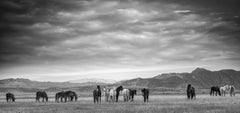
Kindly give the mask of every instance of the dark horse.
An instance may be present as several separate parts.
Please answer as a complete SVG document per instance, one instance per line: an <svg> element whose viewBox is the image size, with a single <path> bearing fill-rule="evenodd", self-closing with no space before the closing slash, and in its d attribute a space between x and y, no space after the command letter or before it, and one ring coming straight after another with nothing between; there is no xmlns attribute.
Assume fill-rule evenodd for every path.
<svg viewBox="0 0 240 113"><path fill-rule="evenodd" d="M118 102L118 98L120 93L121 90L122 92L123 88L124 87L120 86L116 88L116 102Z"/></svg>
<svg viewBox="0 0 240 113"><path fill-rule="evenodd" d="M48 101L48 97L46 92L44 91L39 91L37 92L36 93L36 102L39 102L39 99L42 98L42 102L44 102L44 98L46 102Z"/></svg>
<svg viewBox="0 0 240 113"><path fill-rule="evenodd" d="M213 95L217 96L217 95L221 96L220 89L218 86L213 86L211 87L210 96L215 96Z"/></svg>
<svg viewBox="0 0 240 113"><path fill-rule="evenodd" d="M187 89L186 93L187 91L187 98L190 99L196 99L195 88L190 85L192 84L188 84Z"/></svg>
<svg viewBox="0 0 240 113"><path fill-rule="evenodd" d="M9 101L15 102L15 99L14 94L10 93L7 93L6 95L6 99L7 103Z"/></svg>
<svg viewBox="0 0 240 113"><path fill-rule="evenodd" d="M73 98L76 102L77 101L77 97L78 98L76 93L73 91L67 91L63 94L65 94L65 103L67 100L66 101L67 97L70 101L73 101Z"/></svg>
<svg viewBox="0 0 240 113"><path fill-rule="evenodd" d="M64 91L66 92L62 91L55 94L55 101L58 102L59 102L59 98L60 98L62 103L64 98L64 102L67 102L67 98L69 101L73 101L74 98L76 102L77 101L77 97L78 98L76 93L73 91Z"/></svg>
<svg viewBox="0 0 240 113"><path fill-rule="evenodd" d="M65 96L64 91L62 91L55 94L55 101L58 102L59 102L59 98L61 98L61 102L63 102L63 98L65 98Z"/></svg>
<svg viewBox="0 0 240 113"><path fill-rule="evenodd" d="M93 97L94 103L98 103L99 101L101 104L101 90L99 85L97 85L97 89L93 90Z"/></svg>
<svg viewBox="0 0 240 113"><path fill-rule="evenodd" d="M130 95L130 96L129 100L133 101L134 99L134 95L136 95L137 91L138 90L134 90L130 89L130 93L129 91Z"/></svg>
<svg viewBox="0 0 240 113"><path fill-rule="evenodd" d="M144 102L148 102L149 100L149 89L144 88L140 91L142 91L143 99L144 97Z"/></svg>

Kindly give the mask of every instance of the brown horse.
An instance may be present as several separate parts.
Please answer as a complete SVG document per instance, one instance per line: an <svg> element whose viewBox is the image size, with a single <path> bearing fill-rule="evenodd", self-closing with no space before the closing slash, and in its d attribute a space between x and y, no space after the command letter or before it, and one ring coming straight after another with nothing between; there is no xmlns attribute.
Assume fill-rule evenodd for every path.
<svg viewBox="0 0 240 113"><path fill-rule="evenodd" d="M130 99L129 100L133 101L134 99L134 95L138 94L137 93L137 90L130 89Z"/></svg>
<svg viewBox="0 0 240 113"><path fill-rule="evenodd" d="M186 93L187 91L187 98L190 99L196 99L195 88L190 85L192 84L188 84L187 89Z"/></svg>
<svg viewBox="0 0 240 113"><path fill-rule="evenodd" d="M122 92L123 88L124 87L120 86L116 88L116 102L118 102L118 98L120 93L121 90Z"/></svg>
<svg viewBox="0 0 240 113"><path fill-rule="evenodd" d="M78 97L76 93L73 91L64 91L66 92L62 91L55 94L55 101L58 102L59 102L59 100L60 98L62 103L64 98L64 102L67 102L67 99L69 101L73 101L73 98L76 102L78 98Z"/></svg>
<svg viewBox="0 0 240 113"><path fill-rule="evenodd" d="M100 102L101 104L101 90L99 85L97 85L97 89L93 90L93 97L94 103L99 103Z"/></svg>
<svg viewBox="0 0 240 113"><path fill-rule="evenodd" d="M212 86L210 92L210 96L215 96L213 95L217 96L217 95L221 96L220 89L218 86Z"/></svg>
<svg viewBox="0 0 240 113"><path fill-rule="evenodd" d="M42 98L42 102L44 102L45 99L46 103L48 101L48 97L46 92L44 91L40 91L36 92L36 102L39 102L39 99Z"/></svg>
<svg viewBox="0 0 240 113"><path fill-rule="evenodd" d="M148 102L149 100L149 89L144 88L140 91L142 91L143 99L144 97L144 102Z"/></svg>
<svg viewBox="0 0 240 113"><path fill-rule="evenodd" d="M10 101L15 102L15 99L14 94L10 93L7 93L6 96L6 101L9 102Z"/></svg>

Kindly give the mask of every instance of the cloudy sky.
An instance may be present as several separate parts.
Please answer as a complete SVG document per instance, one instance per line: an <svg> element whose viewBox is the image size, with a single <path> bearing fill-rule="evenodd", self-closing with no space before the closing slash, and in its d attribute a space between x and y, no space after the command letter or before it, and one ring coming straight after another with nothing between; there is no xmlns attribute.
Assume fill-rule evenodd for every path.
<svg viewBox="0 0 240 113"><path fill-rule="evenodd" d="M0 11L1 15L0 20L0 79L13 77L24 78L43 81L64 81L85 78L99 78L119 80L140 77L151 77L164 72L189 72L198 67L206 68L211 70L230 69L240 70L240 17L239 0L118 0L114 1L106 0L0 0Z"/></svg>

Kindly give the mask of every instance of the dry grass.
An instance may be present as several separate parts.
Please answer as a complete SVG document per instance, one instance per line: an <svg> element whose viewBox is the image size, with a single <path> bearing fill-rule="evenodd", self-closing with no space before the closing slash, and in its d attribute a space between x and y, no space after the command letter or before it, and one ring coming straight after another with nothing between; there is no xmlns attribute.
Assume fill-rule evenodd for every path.
<svg viewBox="0 0 240 113"><path fill-rule="evenodd" d="M239 105L240 107L240 96L232 97L226 96L228 97L211 97L208 95L198 95L196 100L187 100L184 95L155 95L156 96L150 95L150 103L142 103L142 96L137 96L134 102L125 103L121 101L118 103L111 103L103 102L100 104L93 104L91 97L87 97L79 98L79 102L57 103L53 102L53 99L49 100L52 102L44 103L37 103L32 100L27 101L23 100L13 103L6 103L1 100L0 105L0 113L240 113ZM122 98L119 99L122 100Z"/></svg>

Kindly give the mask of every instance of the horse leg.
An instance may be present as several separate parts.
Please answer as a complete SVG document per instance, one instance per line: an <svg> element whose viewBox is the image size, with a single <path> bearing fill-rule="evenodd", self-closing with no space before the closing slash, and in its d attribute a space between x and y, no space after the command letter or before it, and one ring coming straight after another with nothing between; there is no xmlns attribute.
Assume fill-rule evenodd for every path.
<svg viewBox="0 0 240 113"><path fill-rule="evenodd" d="M97 103L99 103L99 97L98 96L96 97Z"/></svg>
<svg viewBox="0 0 240 113"><path fill-rule="evenodd" d="M119 94L117 92L116 98L116 102L118 102L118 98Z"/></svg>
<svg viewBox="0 0 240 113"><path fill-rule="evenodd" d="M106 98L105 101L108 102L109 96L107 95L104 97Z"/></svg>
<svg viewBox="0 0 240 113"><path fill-rule="evenodd" d="M111 95L109 95L109 102L113 101L112 100Z"/></svg>
<svg viewBox="0 0 240 113"><path fill-rule="evenodd" d="M101 102L101 95L100 97L100 104Z"/></svg>
<svg viewBox="0 0 240 113"><path fill-rule="evenodd" d="M67 102L67 97L66 95L64 102Z"/></svg>
<svg viewBox="0 0 240 113"><path fill-rule="evenodd" d="M36 102L38 102L38 97L36 97Z"/></svg>

